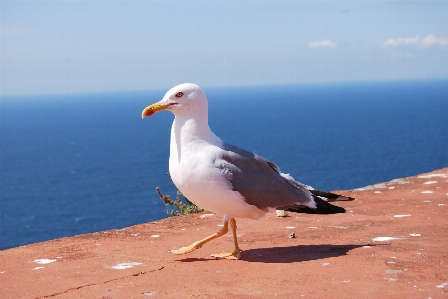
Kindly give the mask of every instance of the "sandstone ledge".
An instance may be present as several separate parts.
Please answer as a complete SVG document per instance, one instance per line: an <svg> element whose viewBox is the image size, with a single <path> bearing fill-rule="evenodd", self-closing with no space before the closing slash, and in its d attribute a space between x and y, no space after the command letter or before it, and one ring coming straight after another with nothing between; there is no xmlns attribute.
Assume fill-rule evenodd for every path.
<svg viewBox="0 0 448 299"><path fill-rule="evenodd" d="M230 234L214 241L188 255L178 256L170 254L166 250L189 244L216 231L221 220L218 216L200 217L204 214L170 218L118 230L112 230L66 238L0 251L0 298L260 298L410 298L448 298L448 167L433 172L349 191L339 192L355 197L357 201L341 203L349 211L344 214L326 216L294 214L285 218L278 218L271 214L259 221L237 219L240 245L243 251L241 260L214 260L208 254L231 250L232 245ZM293 231L297 238L288 238Z"/></svg>

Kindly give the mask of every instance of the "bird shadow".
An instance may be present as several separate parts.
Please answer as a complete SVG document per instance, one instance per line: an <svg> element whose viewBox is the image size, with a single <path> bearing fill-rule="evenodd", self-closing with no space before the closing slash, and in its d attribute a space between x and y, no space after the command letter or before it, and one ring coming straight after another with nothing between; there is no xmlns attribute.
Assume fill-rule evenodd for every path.
<svg viewBox="0 0 448 299"><path fill-rule="evenodd" d="M302 245L282 247L274 247L250 249L242 251L240 259L247 262L270 263L288 263L309 261L341 256L347 255L350 250L366 246L372 247L377 245L368 244L354 245L343 245L326 244L322 245ZM176 260L180 262L191 262L210 261L216 259L210 258L187 258Z"/></svg>
<svg viewBox="0 0 448 299"><path fill-rule="evenodd" d="M359 245L344 245L324 244L322 245L302 245L282 247L259 248L246 250L242 252L241 259L242 260L250 262L273 263L288 263L309 261L341 256L347 255L348 252L353 249L365 246L373 246L369 244Z"/></svg>

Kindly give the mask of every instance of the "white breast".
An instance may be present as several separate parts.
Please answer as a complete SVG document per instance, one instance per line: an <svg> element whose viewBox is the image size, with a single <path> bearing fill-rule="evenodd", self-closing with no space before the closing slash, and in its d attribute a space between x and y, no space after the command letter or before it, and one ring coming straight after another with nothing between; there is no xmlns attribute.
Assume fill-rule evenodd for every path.
<svg viewBox="0 0 448 299"><path fill-rule="evenodd" d="M187 143L183 143L181 149L175 142L176 139L172 137L170 151L169 168L171 177L175 185L183 195L198 206L208 211L223 215L227 218L237 217L238 218L247 218L258 219L266 213L253 206L246 203L240 193L232 190L232 184L224 177L219 169L215 167L215 163L216 159L221 159L221 149L219 145L212 144L200 139L193 140ZM222 140L218 141L222 144Z"/></svg>

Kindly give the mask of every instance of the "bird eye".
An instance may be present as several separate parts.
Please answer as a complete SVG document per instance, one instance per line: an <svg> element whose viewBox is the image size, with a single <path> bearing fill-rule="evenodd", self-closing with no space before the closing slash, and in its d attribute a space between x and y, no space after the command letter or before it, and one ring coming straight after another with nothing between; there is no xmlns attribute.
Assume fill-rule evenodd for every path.
<svg viewBox="0 0 448 299"><path fill-rule="evenodd" d="M176 99L177 98L181 98L183 96L183 92L179 92L175 94Z"/></svg>

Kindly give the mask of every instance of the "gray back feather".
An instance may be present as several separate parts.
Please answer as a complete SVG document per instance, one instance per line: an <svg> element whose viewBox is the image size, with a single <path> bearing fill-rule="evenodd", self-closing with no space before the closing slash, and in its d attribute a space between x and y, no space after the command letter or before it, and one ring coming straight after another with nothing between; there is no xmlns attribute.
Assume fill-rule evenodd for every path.
<svg viewBox="0 0 448 299"><path fill-rule="evenodd" d="M215 165L232 185L234 190L239 192L245 199L248 204L254 205L258 208L266 211L270 208L286 207L293 205L305 205L312 200L312 195L303 185L287 177L282 176L278 167L273 163L267 160L262 157L229 144L223 143L222 150L223 148L222 160L215 160Z"/></svg>

